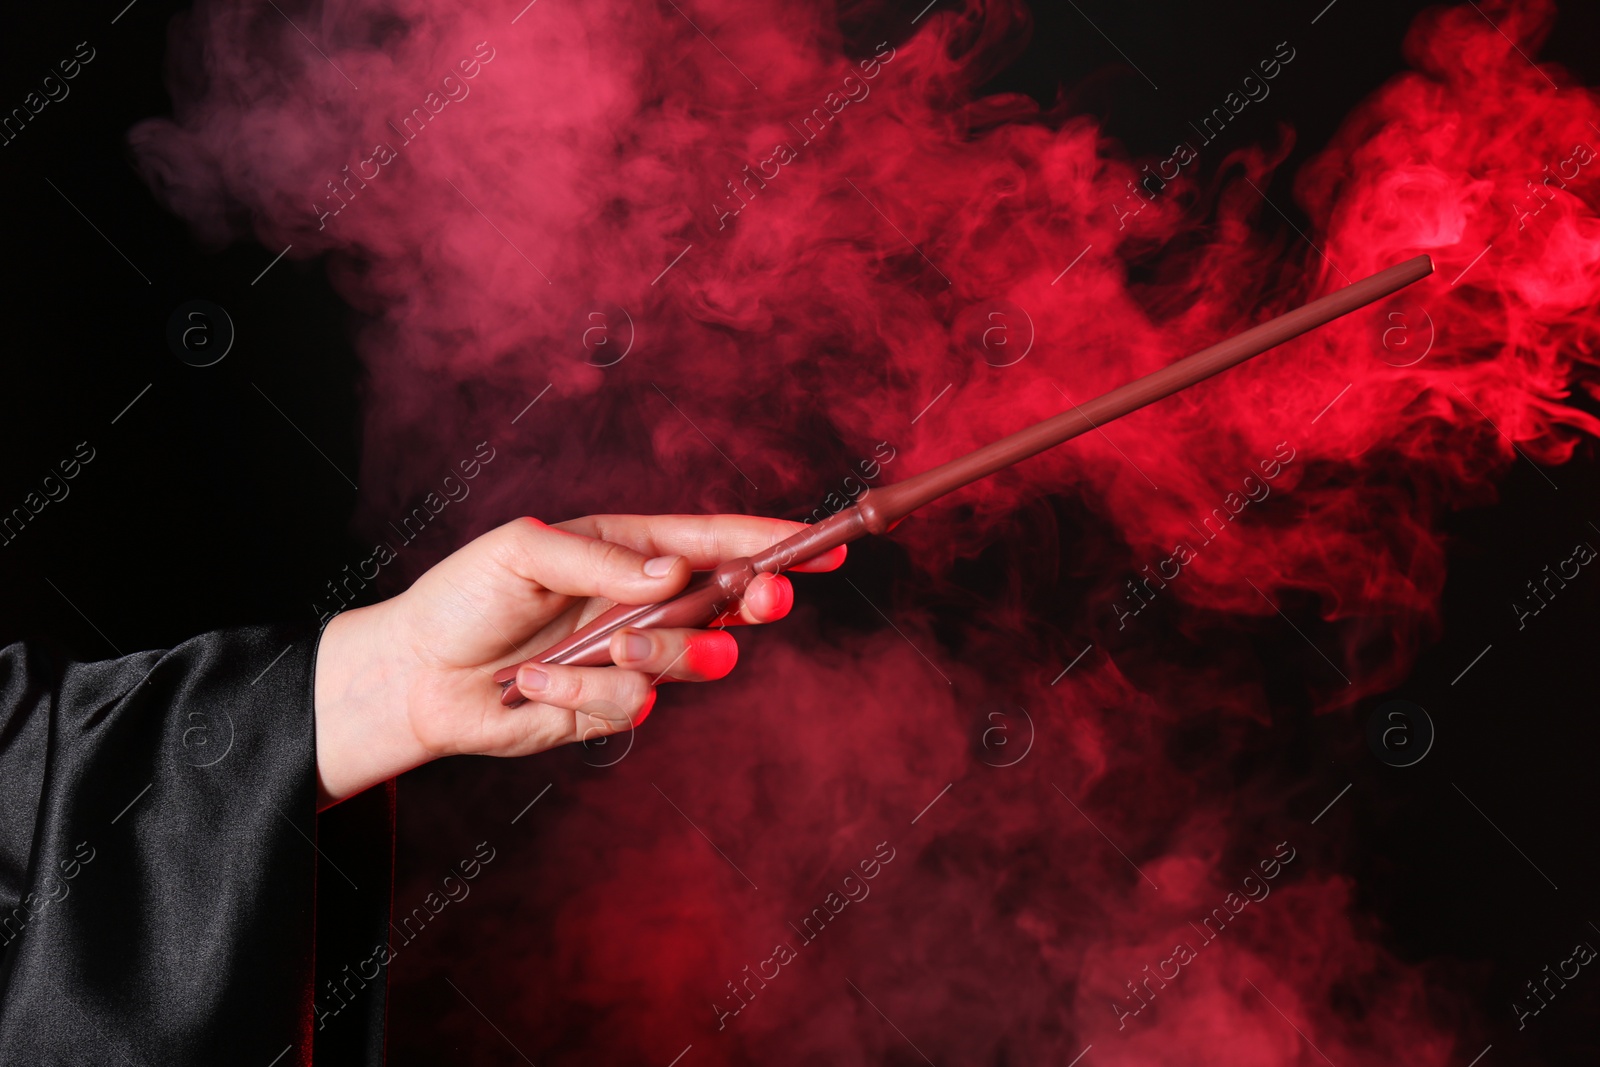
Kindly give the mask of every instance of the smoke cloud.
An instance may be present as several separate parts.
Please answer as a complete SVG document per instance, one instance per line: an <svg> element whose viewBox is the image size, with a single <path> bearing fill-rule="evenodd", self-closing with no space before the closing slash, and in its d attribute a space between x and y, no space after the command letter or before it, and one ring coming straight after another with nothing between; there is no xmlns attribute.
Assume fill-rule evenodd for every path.
<svg viewBox="0 0 1600 1067"><path fill-rule="evenodd" d="M1004 0L939 6L917 22L853 9L849 34L824 4L338 0L314 6L202 2L172 29L175 114L137 126L131 141L153 189L209 243L248 239L325 262L354 310L368 376L360 525L377 538L483 440L498 452L467 502L437 516L445 537L402 555L393 572L414 575L455 540L521 513L552 521L592 511L734 510L807 516L1058 412L1336 286L1425 252L1437 275L1381 306L965 492L897 530L911 569L880 608L894 629L824 635L807 612L759 639L730 682L665 701L628 758L602 773L573 760L474 769L487 783L559 780L538 839L483 879L448 940L401 955L394 1003L427 1004L438 1046L494 1040L464 1003L435 999L438 972L483 976L480 1002L539 1063L562 1051L664 1063L692 1043L694 1062L1068 1062L1091 1042L1095 1064L1169 1064L1174 1035L1232 1065L1310 1062L1293 1021L1339 1064L1392 1055L1426 1066L1460 1057L1427 971L1389 956L1303 819L1286 819L1282 786L1233 774L1257 727L1310 708L1332 711L1394 686L1435 631L1445 568L1442 516L1489 500L1510 463L1560 464L1598 427L1571 396L1591 370L1600 267L1594 98L1561 70L1529 61L1554 17L1548 2L1488 5L1503 36L1469 7L1430 9L1406 39L1410 67L1362 104L1293 185L1314 242L1284 245L1263 193L1288 143L1234 151L1211 184L1151 178L1090 120L975 92L1027 34L1027 10ZM1292 708L1269 698L1246 634L1288 600L1321 615L1305 673L1325 681ZM962 588L963 567L979 557L1008 563L1009 583L979 594ZM440 831L472 835L464 814Z"/></svg>

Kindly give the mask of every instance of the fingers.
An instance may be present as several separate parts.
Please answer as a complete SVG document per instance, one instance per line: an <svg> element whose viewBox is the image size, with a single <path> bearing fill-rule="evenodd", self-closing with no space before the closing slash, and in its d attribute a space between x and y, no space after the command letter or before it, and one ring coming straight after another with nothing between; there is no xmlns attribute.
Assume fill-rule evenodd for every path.
<svg viewBox="0 0 1600 1067"><path fill-rule="evenodd" d="M506 566L519 576L559 594L576 597L598 596L620 603L653 603L679 592L689 580L692 565L679 554L668 552L640 552L626 544L597 538L560 527L551 527L529 517L495 530L495 547Z"/></svg>
<svg viewBox="0 0 1600 1067"><path fill-rule="evenodd" d="M576 739L621 731L642 723L653 705L656 696L650 675L637 670L526 664L517 672L516 687L529 702L576 712Z"/></svg>
<svg viewBox="0 0 1600 1067"><path fill-rule="evenodd" d="M738 661L737 643L732 635L720 630L665 629L625 629L612 636L610 649L616 667L580 667L526 662L516 672L515 687L526 700L574 710L590 705L610 706L626 712L643 707L649 699L652 686L661 681L709 681L724 678Z"/></svg>
<svg viewBox="0 0 1600 1067"><path fill-rule="evenodd" d="M595 515L564 522L555 528L628 547L645 557L676 555L684 557L692 570L710 569L725 560L754 555L805 528L807 524L757 516L735 515L663 515L659 516ZM804 572L821 572L835 569L846 560L846 546L838 546L817 558L789 569Z"/></svg>
<svg viewBox="0 0 1600 1067"><path fill-rule="evenodd" d="M738 660L738 646L733 636L721 630L663 629L638 629L626 628L613 635L610 644L612 659L619 668L640 672L654 681L710 681L726 677Z"/></svg>
<svg viewBox="0 0 1600 1067"><path fill-rule="evenodd" d="M769 623L787 616L792 608L795 596L793 586L786 577L780 575L758 574L749 584L736 610L727 613L713 622L716 627L732 625Z"/></svg>
<svg viewBox="0 0 1600 1067"><path fill-rule="evenodd" d="M524 699L538 706L568 710L575 715L571 740L583 740L636 727L645 721L656 700L655 684L665 681L710 681L725 677L737 663L738 651L734 637L720 630L660 629L646 630L626 629L612 636L611 651L616 667L582 667L529 663L518 668L514 687Z"/></svg>
<svg viewBox="0 0 1600 1067"><path fill-rule="evenodd" d="M742 621L757 624L775 621L786 616L793 607L795 595L792 583L787 578L780 575L758 574L747 586L741 603L739 615Z"/></svg>

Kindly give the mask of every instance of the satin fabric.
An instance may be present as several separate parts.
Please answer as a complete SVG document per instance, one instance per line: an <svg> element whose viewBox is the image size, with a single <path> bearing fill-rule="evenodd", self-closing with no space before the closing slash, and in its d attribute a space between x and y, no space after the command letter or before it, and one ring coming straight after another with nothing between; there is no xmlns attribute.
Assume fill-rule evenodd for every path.
<svg viewBox="0 0 1600 1067"><path fill-rule="evenodd" d="M341 855L319 855L312 690L317 634L266 627L210 632L173 648L94 663L65 663L24 644L0 651L0 1064L307 1064L323 1045L317 1063L381 1063L383 982L370 983L320 1028L313 1007L317 936L356 945L381 935L387 922L393 793L379 789L330 813L347 845Z"/></svg>

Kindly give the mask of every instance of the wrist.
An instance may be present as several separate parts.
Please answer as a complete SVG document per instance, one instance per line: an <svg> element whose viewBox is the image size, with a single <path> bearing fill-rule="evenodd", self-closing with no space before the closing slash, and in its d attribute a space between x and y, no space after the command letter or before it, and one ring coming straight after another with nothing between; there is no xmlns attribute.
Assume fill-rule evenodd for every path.
<svg viewBox="0 0 1600 1067"><path fill-rule="evenodd" d="M319 811L433 758L417 740L407 718L408 699L416 664L390 626L393 600L341 613L324 626L317 650L314 684L314 708Z"/></svg>

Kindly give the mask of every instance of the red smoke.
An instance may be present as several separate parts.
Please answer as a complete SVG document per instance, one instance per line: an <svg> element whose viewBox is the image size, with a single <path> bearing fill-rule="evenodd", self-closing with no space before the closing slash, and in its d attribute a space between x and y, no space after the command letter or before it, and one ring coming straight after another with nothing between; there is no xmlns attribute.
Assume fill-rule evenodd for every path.
<svg viewBox="0 0 1600 1067"><path fill-rule="evenodd" d="M1313 857L1314 831L1266 784L1238 786L1223 764L1251 723L1277 719L1248 646L1205 642L1293 599L1324 619L1305 671L1327 708L1394 686L1433 630L1445 575L1440 516L1488 500L1511 462L1559 465L1597 424L1568 401L1588 370L1600 283L1599 108L1563 71L1531 61L1554 16L1544 0L1429 10L1406 40L1411 66L1361 106L1294 185L1312 230L1287 246L1261 193L1288 148L1238 150L1207 188L1182 173L1129 218L1143 170L1085 118L1045 114L1023 97L974 97L1027 31L1020 5L972 0L871 40L846 41L825 4L343 1L312 8L203 3L174 34L177 116L137 127L132 139L153 185L209 241L248 235L293 257L325 256L337 287L365 317L359 341L369 372L361 528L378 539L485 438L502 456L437 523L452 533L401 551L395 570L414 574L461 537L523 512L551 520L592 511L711 510L805 513L872 477L899 478L1067 407L1323 291L1422 252L1439 273L1389 303L973 489L895 532L920 576L878 606L896 625L866 639L816 632L804 607L716 689L671 693L624 762L598 773L556 756L499 769L528 795L555 776L536 844L487 874L456 914L459 941L400 953L395 1002L426 1004L450 1044L498 1041L433 973L466 975L486 1012L537 1062L558 1050L663 1063L693 1043L693 1062L921 1062L1068 1062L1091 1042L1096 1065L1170 1064L1178 1043L1234 1066L1319 1062L1294 1025L1334 1062L1451 1063L1461 1052L1423 993L1423 974L1390 958L1350 902L1351 884ZM1210 943L1193 930L1284 840L1299 856ZM897 854L811 943L792 930L883 842ZM1014 582L979 600L951 578L954 567L986 550L1014 563ZM1136 1018L1130 988L1186 940L1196 955ZM736 1017L730 988L789 939L794 956ZM1154 671L1139 636L1177 630L1207 653ZM1044 493L1078 502L1087 532L1068 556ZM1177 740L1198 720L1218 735L1215 765L1184 763ZM979 625L934 629L932 608L958 602ZM452 824L465 842L484 836L487 813Z"/></svg>

